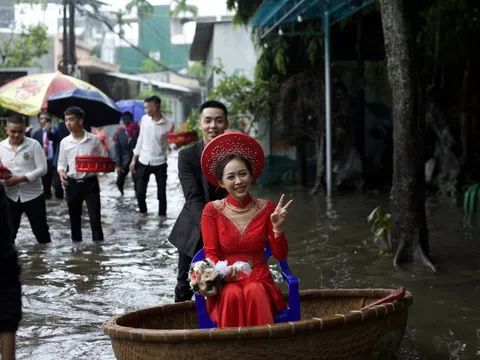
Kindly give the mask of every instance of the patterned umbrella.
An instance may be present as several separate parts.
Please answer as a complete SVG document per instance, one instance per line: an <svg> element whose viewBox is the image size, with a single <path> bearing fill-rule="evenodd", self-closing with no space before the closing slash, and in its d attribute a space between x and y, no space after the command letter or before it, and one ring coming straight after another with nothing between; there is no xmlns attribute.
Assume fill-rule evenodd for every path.
<svg viewBox="0 0 480 360"><path fill-rule="evenodd" d="M36 116L42 110L47 110L47 101L49 97L61 91L77 89L77 88L95 90L101 93L108 100L108 96L89 83L73 77L65 75L59 72L48 73L29 75L16 79L6 84L0 88L0 106L28 116Z"/></svg>

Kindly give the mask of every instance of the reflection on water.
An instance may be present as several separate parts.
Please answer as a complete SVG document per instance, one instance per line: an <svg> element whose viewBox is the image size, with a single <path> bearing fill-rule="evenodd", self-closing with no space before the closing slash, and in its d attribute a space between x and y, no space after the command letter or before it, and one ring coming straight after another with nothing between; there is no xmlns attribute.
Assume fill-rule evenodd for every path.
<svg viewBox="0 0 480 360"><path fill-rule="evenodd" d="M176 153L169 159L168 200L168 219L161 222L156 213L157 205L155 180L151 179L147 203L152 213L145 217L137 213L133 190L129 182L124 197L120 197L114 183L115 174L101 176L102 217L106 241L100 244L91 243L88 217L84 217L84 242L72 245L66 204L55 199L47 203L53 243L48 245L37 245L25 218L17 242L23 270L24 317L19 332L18 358L38 360L63 359L114 359L109 339L101 333L101 324L111 316L134 310L172 302L176 272L176 251L166 240L184 200L176 174ZM480 317L479 300L480 264L479 249L480 231L463 228L461 210L449 202L431 198L427 205L434 260L439 266L439 272L434 274L414 265L399 271L392 269L391 258L377 255L378 251L373 247L366 217L375 206L387 204L387 196L350 195L334 198L328 206L322 197L312 198L305 189L289 188L286 195L294 200L287 230L289 241L289 262L293 271L300 279L300 288L389 287L404 286L414 294L414 304L411 309L407 332L397 359L472 359L480 356ZM257 188L257 195L277 201L282 190Z"/></svg>

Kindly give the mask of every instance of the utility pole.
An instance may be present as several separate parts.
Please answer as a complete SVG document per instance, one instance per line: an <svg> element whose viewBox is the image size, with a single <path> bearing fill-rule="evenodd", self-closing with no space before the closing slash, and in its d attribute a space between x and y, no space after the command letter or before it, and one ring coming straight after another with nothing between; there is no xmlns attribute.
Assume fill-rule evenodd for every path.
<svg viewBox="0 0 480 360"><path fill-rule="evenodd" d="M63 74L68 74L68 66L69 62L68 55L67 24L67 1L69 0L63 0L63 53L62 66L62 70Z"/></svg>
<svg viewBox="0 0 480 360"><path fill-rule="evenodd" d="M71 66L70 73L70 74L74 74L75 70L76 60L76 46L75 39L76 41L75 32L75 4L76 0L69 0L69 56L69 62Z"/></svg>

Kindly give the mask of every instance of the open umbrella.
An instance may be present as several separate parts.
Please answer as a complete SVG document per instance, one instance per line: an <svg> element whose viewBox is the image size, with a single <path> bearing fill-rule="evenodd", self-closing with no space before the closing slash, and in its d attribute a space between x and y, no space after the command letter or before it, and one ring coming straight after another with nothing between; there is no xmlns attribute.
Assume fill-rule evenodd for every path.
<svg viewBox="0 0 480 360"><path fill-rule="evenodd" d="M53 73L44 73L24 76L9 82L0 88L0 106L28 116L36 116L42 110L46 110L48 98L57 92L79 88L86 89L95 90L101 93L105 96L100 90L88 83L73 77L65 75L59 72Z"/></svg>
<svg viewBox="0 0 480 360"><path fill-rule="evenodd" d="M85 114L85 123L95 127L118 124L120 119L121 113L114 101L104 94L97 91L82 89L74 89L72 90L62 91L50 97L47 102L47 111L62 118L67 107L76 106L81 107Z"/></svg>
<svg viewBox="0 0 480 360"><path fill-rule="evenodd" d="M138 100L131 99L127 100L121 100L117 102L116 103L116 104L121 111L122 113L127 111L133 114L134 120L134 122L139 122L145 113L144 104L143 100Z"/></svg>

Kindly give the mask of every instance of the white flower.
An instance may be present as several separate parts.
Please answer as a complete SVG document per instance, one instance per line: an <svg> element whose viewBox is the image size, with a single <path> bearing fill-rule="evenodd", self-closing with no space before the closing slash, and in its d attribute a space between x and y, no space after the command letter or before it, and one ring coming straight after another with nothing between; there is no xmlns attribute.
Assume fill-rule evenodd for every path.
<svg viewBox="0 0 480 360"><path fill-rule="evenodd" d="M205 291L207 287L207 285L205 281L202 280L198 282L198 286L200 290L201 291Z"/></svg>
<svg viewBox="0 0 480 360"><path fill-rule="evenodd" d="M217 278L218 274L214 268L207 268L202 274L202 275L201 279L206 282L211 281L213 281Z"/></svg>

